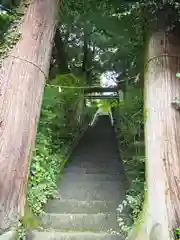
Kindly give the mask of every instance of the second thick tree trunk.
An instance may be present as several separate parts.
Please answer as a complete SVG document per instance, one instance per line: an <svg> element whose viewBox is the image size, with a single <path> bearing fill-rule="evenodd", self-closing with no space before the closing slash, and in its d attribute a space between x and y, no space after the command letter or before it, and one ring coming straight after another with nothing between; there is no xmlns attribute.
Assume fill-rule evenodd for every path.
<svg viewBox="0 0 180 240"><path fill-rule="evenodd" d="M146 149L146 162L147 184L146 202L142 219L142 227L141 231L137 230L135 234L131 236L131 240L168 240L175 239L173 233L180 224L180 138L180 112L174 109L171 103L175 98L180 99L180 79L176 78L176 73L180 71L180 37L179 26L177 26L167 33L166 28L155 30L149 39L147 52L145 80L145 109L146 121L145 125Z"/></svg>
<svg viewBox="0 0 180 240"><path fill-rule="evenodd" d="M159 224L159 231L161 228L161 239L170 239L169 230L172 230L178 227L180 223L180 200L179 196L180 192L180 129L180 113L173 108L171 104L175 98L180 99L180 80L176 78L176 74L179 70L180 64L180 39L179 34L175 29L167 35L165 32L161 31L154 33L149 42L148 53L148 60L149 60L146 79L146 97L145 101L147 114L146 129L147 169L148 199L148 217L150 225Z"/></svg>
<svg viewBox="0 0 180 240"><path fill-rule="evenodd" d="M19 216L22 214L26 198L26 186L28 175L29 159L32 147L35 141L36 131L40 110L45 81L45 76L43 72L48 75L53 40L54 36L55 26L58 8L58 0L34 0L28 9L21 28L22 36L20 40L12 51L10 55L4 62L3 68L0 71L0 159L0 227L1 231L5 230L18 220Z"/></svg>

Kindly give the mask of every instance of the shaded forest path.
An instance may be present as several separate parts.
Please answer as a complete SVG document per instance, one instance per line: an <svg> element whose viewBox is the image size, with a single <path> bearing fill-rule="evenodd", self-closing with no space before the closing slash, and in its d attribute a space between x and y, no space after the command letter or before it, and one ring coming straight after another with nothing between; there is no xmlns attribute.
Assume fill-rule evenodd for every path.
<svg viewBox="0 0 180 240"><path fill-rule="evenodd" d="M34 232L30 239L39 240L41 239L48 240L52 239L57 240L96 240L100 239L107 240L121 240L122 238L117 234L109 234L115 231L120 231L117 222L116 210L118 206L123 199L125 191L124 180L124 173L122 164L119 160L119 156L115 134L111 126L109 116L101 116L94 127L90 127L74 151L65 168L61 179L58 185L58 189L59 195L56 199L50 200L46 207L46 213L43 217L42 222L44 228L44 232Z"/></svg>

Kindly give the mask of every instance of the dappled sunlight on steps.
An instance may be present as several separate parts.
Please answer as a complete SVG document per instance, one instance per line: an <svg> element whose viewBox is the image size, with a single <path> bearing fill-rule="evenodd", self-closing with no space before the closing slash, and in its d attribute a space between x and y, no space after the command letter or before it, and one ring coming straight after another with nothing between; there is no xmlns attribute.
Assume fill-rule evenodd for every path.
<svg viewBox="0 0 180 240"><path fill-rule="evenodd" d="M42 239L47 240L96 240L100 239L107 240L122 240L123 238L118 234L119 228L117 220L116 211L117 206L123 199L125 191L124 174L122 164L119 159L119 155L115 135L111 126L108 116L101 116L94 127L90 127L74 151L65 168L58 185L58 193L55 199L49 201L45 209L45 213L42 217L42 225L43 229L40 231L34 231L29 235L28 239L38 240Z"/></svg>

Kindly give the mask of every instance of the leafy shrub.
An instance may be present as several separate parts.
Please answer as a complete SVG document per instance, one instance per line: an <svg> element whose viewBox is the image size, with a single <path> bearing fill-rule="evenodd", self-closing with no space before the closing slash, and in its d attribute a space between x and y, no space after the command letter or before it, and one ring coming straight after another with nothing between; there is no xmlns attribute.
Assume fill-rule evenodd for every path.
<svg viewBox="0 0 180 240"><path fill-rule="evenodd" d="M14 18L14 17L6 12L2 11L0 11L0 38L1 40L4 33L8 28L10 24Z"/></svg>
<svg viewBox="0 0 180 240"><path fill-rule="evenodd" d="M142 90L131 85L127 89L124 100L119 103L121 104L115 106L115 111L116 123L120 128L119 136L121 149L121 157L123 161L127 177L129 181L129 186L124 200L119 206L117 210L118 216L118 220L120 228L121 233L123 233L126 237L137 219L140 213L144 199L144 192L145 170L145 160L144 137L144 132L143 109L143 97ZM118 110L120 112L117 114ZM119 117L117 120L117 115Z"/></svg>
<svg viewBox="0 0 180 240"><path fill-rule="evenodd" d="M127 236L132 227L132 226L138 219L140 212L142 209L142 204L144 200L144 184L140 179L136 178L136 179L132 181L132 185L130 189L126 191L126 195L125 198L122 203L118 206L117 210L118 216L118 220L121 232L126 236Z"/></svg>

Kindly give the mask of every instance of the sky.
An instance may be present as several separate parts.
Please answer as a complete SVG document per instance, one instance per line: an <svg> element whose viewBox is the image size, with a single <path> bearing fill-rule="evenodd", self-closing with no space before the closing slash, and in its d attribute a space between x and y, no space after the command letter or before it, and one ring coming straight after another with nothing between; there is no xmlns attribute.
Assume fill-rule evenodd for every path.
<svg viewBox="0 0 180 240"><path fill-rule="evenodd" d="M100 78L100 82L101 86L105 86L107 87L112 86L116 86L115 79L116 81L116 77L119 75L117 73L110 71L106 71L108 72L103 73Z"/></svg>

